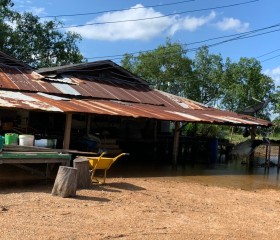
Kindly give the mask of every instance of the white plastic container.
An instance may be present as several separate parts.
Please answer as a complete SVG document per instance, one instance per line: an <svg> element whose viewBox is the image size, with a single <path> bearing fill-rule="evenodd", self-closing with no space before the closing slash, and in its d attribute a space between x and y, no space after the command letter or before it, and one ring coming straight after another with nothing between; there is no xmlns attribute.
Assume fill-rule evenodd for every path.
<svg viewBox="0 0 280 240"><path fill-rule="evenodd" d="M40 140L35 140L35 141L34 145L38 147L52 148L56 148L57 140L58 139L38 139Z"/></svg>
<svg viewBox="0 0 280 240"><path fill-rule="evenodd" d="M22 146L33 146L34 144L34 135L19 135L19 145Z"/></svg>

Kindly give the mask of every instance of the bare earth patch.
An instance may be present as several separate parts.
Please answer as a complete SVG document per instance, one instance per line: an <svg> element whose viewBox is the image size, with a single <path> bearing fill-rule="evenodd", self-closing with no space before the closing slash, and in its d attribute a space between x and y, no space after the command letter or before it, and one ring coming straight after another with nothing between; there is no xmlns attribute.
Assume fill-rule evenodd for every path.
<svg viewBox="0 0 280 240"><path fill-rule="evenodd" d="M63 198L50 195L52 184L31 186L0 190L0 239L118 239L263 239L280 239L280 190L264 190L248 191L237 189L218 187L179 181L171 177L153 178L109 178L107 185L93 185L91 189L77 191L77 198Z"/></svg>

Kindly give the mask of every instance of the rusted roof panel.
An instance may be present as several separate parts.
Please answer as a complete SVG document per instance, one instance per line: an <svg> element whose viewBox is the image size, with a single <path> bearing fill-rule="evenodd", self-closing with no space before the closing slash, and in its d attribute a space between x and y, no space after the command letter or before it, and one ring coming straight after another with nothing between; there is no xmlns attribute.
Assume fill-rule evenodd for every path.
<svg viewBox="0 0 280 240"><path fill-rule="evenodd" d="M252 117L231 112L226 112L211 108L199 109L184 108L179 106L178 107L153 105L137 103L128 103L116 101L100 100L88 100L65 98L39 93L24 93L0 90L0 108L20 108L30 110L34 110L58 112L85 113L94 114L120 116L138 118L148 118L164 120L188 122L212 123L219 124L244 125L254 125L269 126L270 122Z"/></svg>
<svg viewBox="0 0 280 240"><path fill-rule="evenodd" d="M64 78L60 78L45 80L41 79L42 76L31 71L8 67L0 67L0 89L6 89L35 92L41 92L49 94L80 96L82 98L106 99L111 100L157 105L164 105L170 107L175 107L180 106L189 109L203 109L208 107L199 103L183 98L160 91L154 90L143 84L125 83L97 79L91 76L85 76L75 77L68 74Z"/></svg>
<svg viewBox="0 0 280 240"><path fill-rule="evenodd" d="M72 70L71 67L56 68L50 71L54 76L43 80L43 76L29 69L17 66L8 66L0 63L0 108L18 108L30 110L62 112L82 113L110 115L139 118L149 118L174 121L240 125L252 125L271 126L270 122L252 117L231 112L215 109L194 101L156 90L152 90L145 82L138 79L115 64L111 63L111 65L131 77L130 81L110 78L100 78L90 75L90 73L82 74L79 72L63 72L68 69ZM78 68L85 67L98 66L98 64L83 64L75 66ZM59 70L63 73L58 75L52 73Z"/></svg>
<svg viewBox="0 0 280 240"><path fill-rule="evenodd" d="M173 106L177 104L174 101L174 96L170 100L167 94L163 94L163 92L152 90L148 85L133 83L122 83L121 81L101 80L88 75L84 75L79 77L70 75L69 73L59 78L53 79L43 80L40 74L24 69L19 69L15 67L0 66L0 80L1 84L0 89L6 89L36 92L42 92L52 94L80 96L86 98L106 99L129 102L143 103L147 104ZM194 108L192 109L201 108L198 104L193 104L195 103L184 99L185 103L182 99L177 101L179 105L180 100L182 105L185 105L189 108Z"/></svg>
<svg viewBox="0 0 280 240"><path fill-rule="evenodd" d="M44 81L42 81L43 77L37 73L27 69L12 67L2 66L0 63L0 89L20 90L21 91L42 92L47 92L55 94L61 94L61 91L48 82Z"/></svg>

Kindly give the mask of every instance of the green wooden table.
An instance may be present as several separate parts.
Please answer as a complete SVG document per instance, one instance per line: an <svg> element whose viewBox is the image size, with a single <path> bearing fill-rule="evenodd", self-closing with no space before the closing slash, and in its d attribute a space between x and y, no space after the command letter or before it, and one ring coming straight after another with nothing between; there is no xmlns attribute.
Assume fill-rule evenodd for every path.
<svg viewBox="0 0 280 240"><path fill-rule="evenodd" d="M49 178L50 172L50 166L48 165L52 164L59 163L63 165L70 166L71 158L71 154L60 153L56 152L12 152L2 151L0 154L0 164L12 164L17 167L21 168L36 174ZM46 173L42 173L44 172L38 170L31 166L26 166L26 164L47 164Z"/></svg>

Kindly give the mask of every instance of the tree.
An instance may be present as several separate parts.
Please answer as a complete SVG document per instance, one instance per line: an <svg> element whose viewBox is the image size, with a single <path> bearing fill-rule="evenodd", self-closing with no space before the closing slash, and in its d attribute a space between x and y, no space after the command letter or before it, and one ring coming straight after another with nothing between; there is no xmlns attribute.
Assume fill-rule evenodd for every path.
<svg viewBox="0 0 280 240"><path fill-rule="evenodd" d="M242 58L236 63L232 63L229 57L226 61L223 78L222 86L222 91L221 106L226 109L233 111L239 112L243 112L247 107L251 106L255 106L261 102L269 102L274 94L275 86L273 80L269 77L261 73L262 69L260 62L253 58ZM269 115L268 111L270 105L266 105L268 106L259 112L259 116Z"/></svg>
<svg viewBox="0 0 280 240"><path fill-rule="evenodd" d="M0 22L2 24L3 28L0 41L0 50L15 57L16 58L36 68L43 67L49 67L82 62L83 57L79 50L77 44L81 39L81 35L71 32L62 32L57 29L62 26L62 23L57 21L49 21L41 22L39 18L30 13L25 13L21 14L11 10L12 5L12 1L5 0L5 5L2 5L1 12L3 9L3 16Z"/></svg>
<svg viewBox="0 0 280 240"><path fill-rule="evenodd" d="M132 55L126 54L124 58L122 59L121 64L123 67L141 77L149 82L154 88L174 94L185 96L186 92L186 82L192 72L191 67L191 60L186 57L186 51L181 44L177 43L171 43L168 39L165 45L161 45L156 49L152 51L146 52L142 52L136 57Z"/></svg>
<svg viewBox="0 0 280 240"><path fill-rule="evenodd" d="M199 102L210 105L215 106L218 102L220 98L222 90L221 87L221 82L223 74L223 60L221 55L209 54L209 51L207 47L203 47L197 50L193 64L194 77L188 81L190 91L188 97Z"/></svg>
<svg viewBox="0 0 280 240"><path fill-rule="evenodd" d="M13 20L14 12L9 9L13 6L13 3L9 0L1 0L0 3L0 33L1 31L0 38L0 50L5 48L6 47L6 43L7 37L10 33L12 29L7 22L12 22Z"/></svg>
<svg viewBox="0 0 280 240"><path fill-rule="evenodd" d="M272 96L272 100L274 109L274 113L278 115L276 116L275 120L276 121L278 126L280 126L280 115L279 117L280 111L280 87L278 86L276 91L275 92Z"/></svg>

